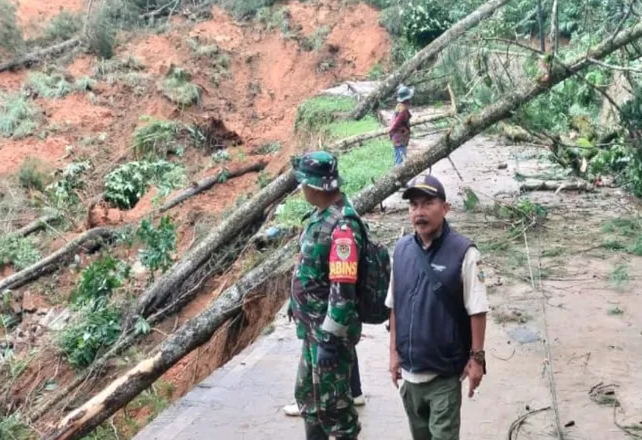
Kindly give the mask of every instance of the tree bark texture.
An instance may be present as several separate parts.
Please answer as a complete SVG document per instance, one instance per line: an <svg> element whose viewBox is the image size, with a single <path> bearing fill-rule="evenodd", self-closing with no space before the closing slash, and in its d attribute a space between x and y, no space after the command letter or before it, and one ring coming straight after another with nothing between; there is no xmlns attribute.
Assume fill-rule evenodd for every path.
<svg viewBox="0 0 642 440"><path fill-rule="evenodd" d="M270 277L291 270L293 265L292 258L296 252L297 240L292 238L287 244L223 293L202 313L189 321L168 338L153 357L143 361L113 382L100 393L64 418L55 429L46 436L45 440L68 440L77 439L99 425L150 385L179 360L207 341L224 322L240 309L245 294ZM503 118L509 117L517 108L550 89L554 85L575 74L590 63L589 58L601 58L642 36L642 23L623 32L611 41L607 41L589 50L585 57L580 57L567 68L555 67L547 81L520 88L481 112L471 115L461 124L435 142L425 154L413 156L398 168L394 168L376 183L365 188L353 199L354 205L359 213L368 212L394 192L404 183L445 157L474 136ZM281 178L288 179L294 173L290 171Z"/></svg>
<svg viewBox="0 0 642 440"><path fill-rule="evenodd" d="M46 57L59 54L69 49L76 47L81 43L81 39L74 38L44 49L35 51L26 55L21 58L7 62L3 64L0 64L0 72L17 69L39 62L43 61Z"/></svg>
<svg viewBox="0 0 642 440"><path fill-rule="evenodd" d="M241 176L250 172L258 172L264 169L267 165L267 161L263 161L250 165L231 172L226 169L224 169L212 177L206 178L198 182L191 187L185 190L172 199L164 203L159 209L160 212L164 212L172 208L193 196L209 189L215 185L215 184L224 182L229 179Z"/></svg>
<svg viewBox="0 0 642 440"><path fill-rule="evenodd" d="M579 181L531 181L520 183L520 192L539 191L554 191L557 193L564 190L571 191L584 191L589 192L595 190L595 186L590 183L590 182L578 180Z"/></svg>
<svg viewBox="0 0 642 440"><path fill-rule="evenodd" d="M550 51L552 54L556 55L558 51L559 32L558 25L558 0L553 0L551 15L551 28L549 37Z"/></svg>
<svg viewBox="0 0 642 440"><path fill-rule="evenodd" d="M16 236L25 237L33 233L45 228L47 224L52 223L60 219L60 215L56 214L50 215L45 215L31 222L23 227L12 233L12 235Z"/></svg>
<svg viewBox="0 0 642 440"><path fill-rule="evenodd" d="M355 109L349 116L353 119L361 119L376 106L378 102L393 94L397 87L411 75L420 66L425 63L438 54L446 47L465 32L475 26L484 19L493 14L496 10L511 0L491 0L481 6L476 10L458 22L429 44L411 59L402 64L398 70L397 70L381 83L369 96L359 103Z"/></svg>
<svg viewBox="0 0 642 440"><path fill-rule="evenodd" d="M25 269L5 278L0 281L0 292L8 289L20 287L37 278L56 269L61 263L71 257L83 247L91 242L108 239L112 237L116 230L111 228L94 228L80 235L63 247Z"/></svg>

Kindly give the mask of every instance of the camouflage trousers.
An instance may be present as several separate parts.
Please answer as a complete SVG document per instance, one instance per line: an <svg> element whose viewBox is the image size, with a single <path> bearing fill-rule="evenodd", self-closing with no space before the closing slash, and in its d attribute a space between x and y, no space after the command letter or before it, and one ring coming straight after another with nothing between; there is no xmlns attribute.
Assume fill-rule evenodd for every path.
<svg viewBox="0 0 642 440"><path fill-rule="evenodd" d="M307 423L321 426L327 435L339 438L356 439L360 429L357 412L353 404L350 383L350 377L355 357L354 346L344 346L340 348L338 367L330 369L320 369L317 364L317 344L304 338L302 346L302 352L298 368L297 378L295 390L295 398Z"/></svg>

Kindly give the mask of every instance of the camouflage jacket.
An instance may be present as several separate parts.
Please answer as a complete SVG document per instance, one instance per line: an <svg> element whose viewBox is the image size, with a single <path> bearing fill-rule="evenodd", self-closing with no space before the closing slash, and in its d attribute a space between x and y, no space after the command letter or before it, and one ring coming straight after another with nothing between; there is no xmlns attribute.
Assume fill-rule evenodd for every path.
<svg viewBox="0 0 642 440"><path fill-rule="evenodd" d="M358 223L353 219L343 219L344 215L357 215L345 194L340 201L322 211L314 210L309 217L309 222L300 236L300 251L292 278L291 291L291 307L297 326L297 336L301 339L309 339L316 342L340 339L344 343L354 345L358 342L361 334L361 325L356 308L356 295L357 263L363 243L362 234Z"/></svg>

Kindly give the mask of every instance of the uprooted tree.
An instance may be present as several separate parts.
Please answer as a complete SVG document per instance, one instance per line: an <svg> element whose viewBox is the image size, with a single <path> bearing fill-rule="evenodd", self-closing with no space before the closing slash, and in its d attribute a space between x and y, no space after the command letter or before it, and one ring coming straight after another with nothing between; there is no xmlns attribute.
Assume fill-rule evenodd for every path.
<svg viewBox="0 0 642 440"><path fill-rule="evenodd" d="M96 427L148 387L173 365L197 347L204 343L230 318L241 313L244 297L251 291L274 276L282 275L292 269L296 246L294 238L220 295L207 309L181 327L160 346L155 355L141 362L83 405L66 416L45 438L49 440L65 440L76 439ZM462 144L493 124L508 117L517 109L534 98L546 92L556 84L574 75L591 63L590 59L600 59L642 36L642 23L616 34L565 66L554 64L547 79L525 86L506 94L501 100L482 111L468 116L434 143L425 154L410 158L401 166L390 171L376 183L362 190L354 199L355 208L361 213L369 211L413 177L440 160L447 157ZM286 186L293 178L291 170L280 178Z"/></svg>

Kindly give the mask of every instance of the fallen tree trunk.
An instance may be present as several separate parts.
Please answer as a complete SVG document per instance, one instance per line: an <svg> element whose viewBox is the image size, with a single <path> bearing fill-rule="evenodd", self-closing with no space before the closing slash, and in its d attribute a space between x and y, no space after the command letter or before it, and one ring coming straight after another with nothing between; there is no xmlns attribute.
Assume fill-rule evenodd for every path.
<svg viewBox="0 0 642 440"><path fill-rule="evenodd" d="M12 288L17 288L43 275L52 271L68 258L72 256L76 253L83 247L94 247L91 243L110 238L114 236L116 230L111 228L95 228L84 233L53 253L21 271L10 276L0 280L0 292Z"/></svg>
<svg viewBox="0 0 642 440"><path fill-rule="evenodd" d="M198 182L193 186L185 190L174 198L164 203L159 209L160 212L165 212L189 198L199 193L207 190L216 184L224 182L229 179L241 176L250 172L258 172L263 170L267 165L267 161L263 161L250 165L231 172L225 169L213 176L202 180Z"/></svg>
<svg viewBox="0 0 642 440"><path fill-rule="evenodd" d="M132 311L127 321L130 323L134 315L148 316L154 308L162 304L167 296L174 291L220 247L262 216L265 209L285 194L296 188L296 181L293 171L289 170L263 189L250 200L244 204L225 220L196 246L188 252L167 272L156 280L152 286L145 291Z"/></svg>
<svg viewBox="0 0 642 440"><path fill-rule="evenodd" d="M590 192L595 190L595 186L589 182L578 180L572 181L533 181L520 184L520 192L539 191L555 191L556 194L563 190L574 191L583 191Z"/></svg>
<svg viewBox="0 0 642 440"><path fill-rule="evenodd" d="M17 236L24 237L45 228L47 224L52 223L60 219L60 214L52 214L50 215L45 215L31 222L23 227L12 233L12 235Z"/></svg>
<svg viewBox="0 0 642 440"><path fill-rule="evenodd" d="M245 242L248 235L252 235L250 231L237 237L235 241L222 249L192 275L186 281L168 304L147 319L148 324L153 327L167 317L181 310L183 306L204 290L206 281L212 277L224 273L235 261L237 256L242 253L246 246ZM78 373L70 383L58 390L44 402L35 408L30 408L26 417L32 424L65 399L73 400L75 396L83 391L82 386L86 384L90 375L94 378L101 377L109 371L106 367L110 365L109 361L122 353L142 336L132 329L127 333L122 335L114 346L92 363L91 367Z"/></svg>
<svg viewBox="0 0 642 440"><path fill-rule="evenodd" d="M28 54L18 59L10 61L0 65L0 72L24 67L42 61L49 56L58 54L75 47L81 43L81 40L77 38L73 38L45 49L38 50Z"/></svg>
<svg viewBox="0 0 642 440"><path fill-rule="evenodd" d="M397 87L411 75L415 70L438 54L453 41L459 37L465 32L475 26L482 20L490 16L499 8L511 0L491 0L481 6L476 10L458 22L429 44L411 59L402 64L398 70L397 70L381 83L370 95L360 102L350 115L350 118L358 120L362 118L376 106L378 102L393 94Z"/></svg>
<svg viewBox="0 0 642 440"><path fill-rule="evenodd" d="M244 296L251 289L275 274L291 270L293 266L291 258L296 252L297 239L292 239L274 255L229 288L202 313L189 321L168 338L153 357L143 361L113 382L100 393L64 418L44 439L49 440L69 440L76 439L92 430L139 394L182 358L209 339L224 322L240 310ZM464 122L435 142L427 152L411 157L400 166L391 170L376 183L360 191L353 201L358 212L363 213L371 210L403 184L440 160L446 158L457 148L480 132L512 114L517 108L545 92L558 83L578 72L589 64L588 58L602 58L632 41L642 37L642 23L620 33L615 39L604 42L588 51L587 56L579 58L567 68L553 68L548 81L521 88L480 112L467 117ZM292 174L290 170L285 176Z"/></svg>
<svg viewBox="0 0 642 440"><path fill-rule="evenodd" d="M363 134L350 137L335 142L328 147L330 151L340 151L372 139L388 135L389 131L389 127L383 127L385 128ZM410 124L411 127L420 125L455 116L456 115L452 112L433 115L429 115L415 119Z"/></svg>

